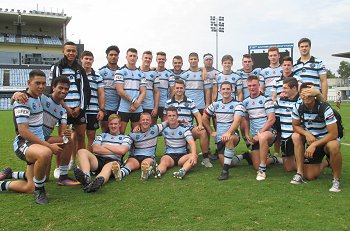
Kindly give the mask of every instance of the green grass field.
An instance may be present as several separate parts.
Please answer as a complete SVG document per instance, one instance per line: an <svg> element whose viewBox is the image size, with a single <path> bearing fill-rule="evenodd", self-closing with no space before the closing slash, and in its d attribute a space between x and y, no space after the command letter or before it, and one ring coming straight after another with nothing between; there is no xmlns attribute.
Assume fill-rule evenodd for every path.
<svg viewBox="0 0 350 231"><path fill-rule="evenodd" d="M282 166L273 166L267 169L268 177L263 183L255 181L256 171L244 161L237 167L231 169L229 181L219 182L216 178L221 170L218 162L214 162L214 168L207 169L199 164L182 180L172 178L172 169L160 179L150 179L145 182L140 180L140 171L134 172L127 178L120 182L111 181L96 193L89 194L83 193L81 187L59 187L53 179L46 184L49 200L49 206L39 206L34 203L33 195L7 192L0 192L1 203L0 230L159 230L350 230L350 189L349 184L350 174L349 153L350 135L350 106L343 106L341 113L345 130L342 147L343 161L342 181L343 187L340 193L328 193L332 178L331 169L327 169L317 180L301 185L293 185L289 183L294 173L284 173ZM25 163L17 158L14 153L12 143L15 136L11 111L1 111L0 142L0 168L10 166L16 170L25 170ZM162 155L164 144L161 137L158 143L158 158ZM244 149L242 141L235 153L241 153Z"/></svg>

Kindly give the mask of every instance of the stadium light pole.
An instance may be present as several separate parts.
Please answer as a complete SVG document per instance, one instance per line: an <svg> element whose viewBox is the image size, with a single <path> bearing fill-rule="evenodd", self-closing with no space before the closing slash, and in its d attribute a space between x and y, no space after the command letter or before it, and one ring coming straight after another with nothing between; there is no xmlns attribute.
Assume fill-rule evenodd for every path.
<svg viewBox="0 0 350 231"><path fill-rule="evenodd" d="M218 58L219 60L218 53L218 36L219 32L225 33L224 32L224 17L222 16L210 16L210 24L211 32L215 32L216 34L216 69L218 69Z"/></svg>

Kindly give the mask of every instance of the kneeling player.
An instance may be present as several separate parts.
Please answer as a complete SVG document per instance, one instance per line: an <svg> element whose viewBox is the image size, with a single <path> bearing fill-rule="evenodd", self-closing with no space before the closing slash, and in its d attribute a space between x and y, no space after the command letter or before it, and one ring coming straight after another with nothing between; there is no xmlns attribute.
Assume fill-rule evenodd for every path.
<svg viewBox="0 0 350 231"><path fill-rule="evenodd" d="M171 168L177 165L181 166L180 170L173 173L173 176L177 178L182 179L185 175L191 168L197 164L196 144L189 129L178 122L178 113L176 107L169 107L167 110L168 127L164 128L162 135L164 136L166 147L166 154L161 158L159 166L157 168L155 162L151 166L151 170L152 174L154 174L156 178L160 178L162 174L166 173L167 169ZM187 143L188 143L192 152L187 154Z"/></svg>
<svg viewBox="0 0 350 231"><path fill-rule="evenodd" d="M103 184L107 183L112 173L112 169L113 165L118 166L122 163L122 159L123 155L127 153L128 149L128 145L125 141L126 136L120 133L121 120L119 116L115 114L111 114L108 119L108 123L109 133L102 133L96 137L92 145L92 149L94 153L92 153L86 149L80 149L77 154L79 162L79 168L74 168L74 173L76 178L83 186L85 192L95 192L102 187ZM90 171L98 174L92 182L91 178Z"/></svg>

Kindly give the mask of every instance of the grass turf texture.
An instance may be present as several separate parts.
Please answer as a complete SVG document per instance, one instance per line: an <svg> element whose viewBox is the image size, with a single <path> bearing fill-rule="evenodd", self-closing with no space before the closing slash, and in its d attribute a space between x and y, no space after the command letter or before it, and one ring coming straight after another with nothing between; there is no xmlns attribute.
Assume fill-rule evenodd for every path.
<svg viewBox="0 0 350 231"><path fill-rule="evenodd" d="M350 212L350 189L348 181L350 177L349 166L349 152L350 146L342 145L343 162L342 181L343 187L341 193L333 193L327 192L331 185L332 174L329 168L316 180L302 185L293 185L289 183L294 173L285 173L281 165L268 167L267 174L267 180L263 182L255 181L256 171L243 160L239 166L231 169L229 181L220 181L216 179L221 170L218 161L213 162L215 167L208 169L200 165L201 156L198 160L198 164L182 181L172 177L172 173L177 167L171 170L159 180L151 178L146 182L140 181L140 171L136 171L120 182L111 181L96 193L87 194L82 192L81 187L66 187L58 186L52 176L50 181L46 184L49 200L49 206L35 205L33 195L4 192L0 192L1 204L1 221L0 230L142 230L146 229L151 230L350 230L349 216ZM11 111L1 111L0 142L0 167L10 166L15 170L25 170L25 163L17 158L14 154L12 144L15 135ZM342 143L350 144L350 106L344 105L341 111L345 133ZM164 143L161 137L158 143L158 159L164 150ZM236 154L242 153L245 149L242 141L236 150ZM215 150L212 142L211 149Z"/></svg>

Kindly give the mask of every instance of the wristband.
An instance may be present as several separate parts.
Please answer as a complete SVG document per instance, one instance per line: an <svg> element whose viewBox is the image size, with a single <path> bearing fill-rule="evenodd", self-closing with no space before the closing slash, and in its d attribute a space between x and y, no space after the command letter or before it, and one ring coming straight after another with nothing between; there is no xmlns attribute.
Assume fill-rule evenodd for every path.
<svg viewBox="0 0 350 231"><path fill-rule="evenodd" d="M134 104L136 100L134 97L131 101L132 104Z"/></svg>

